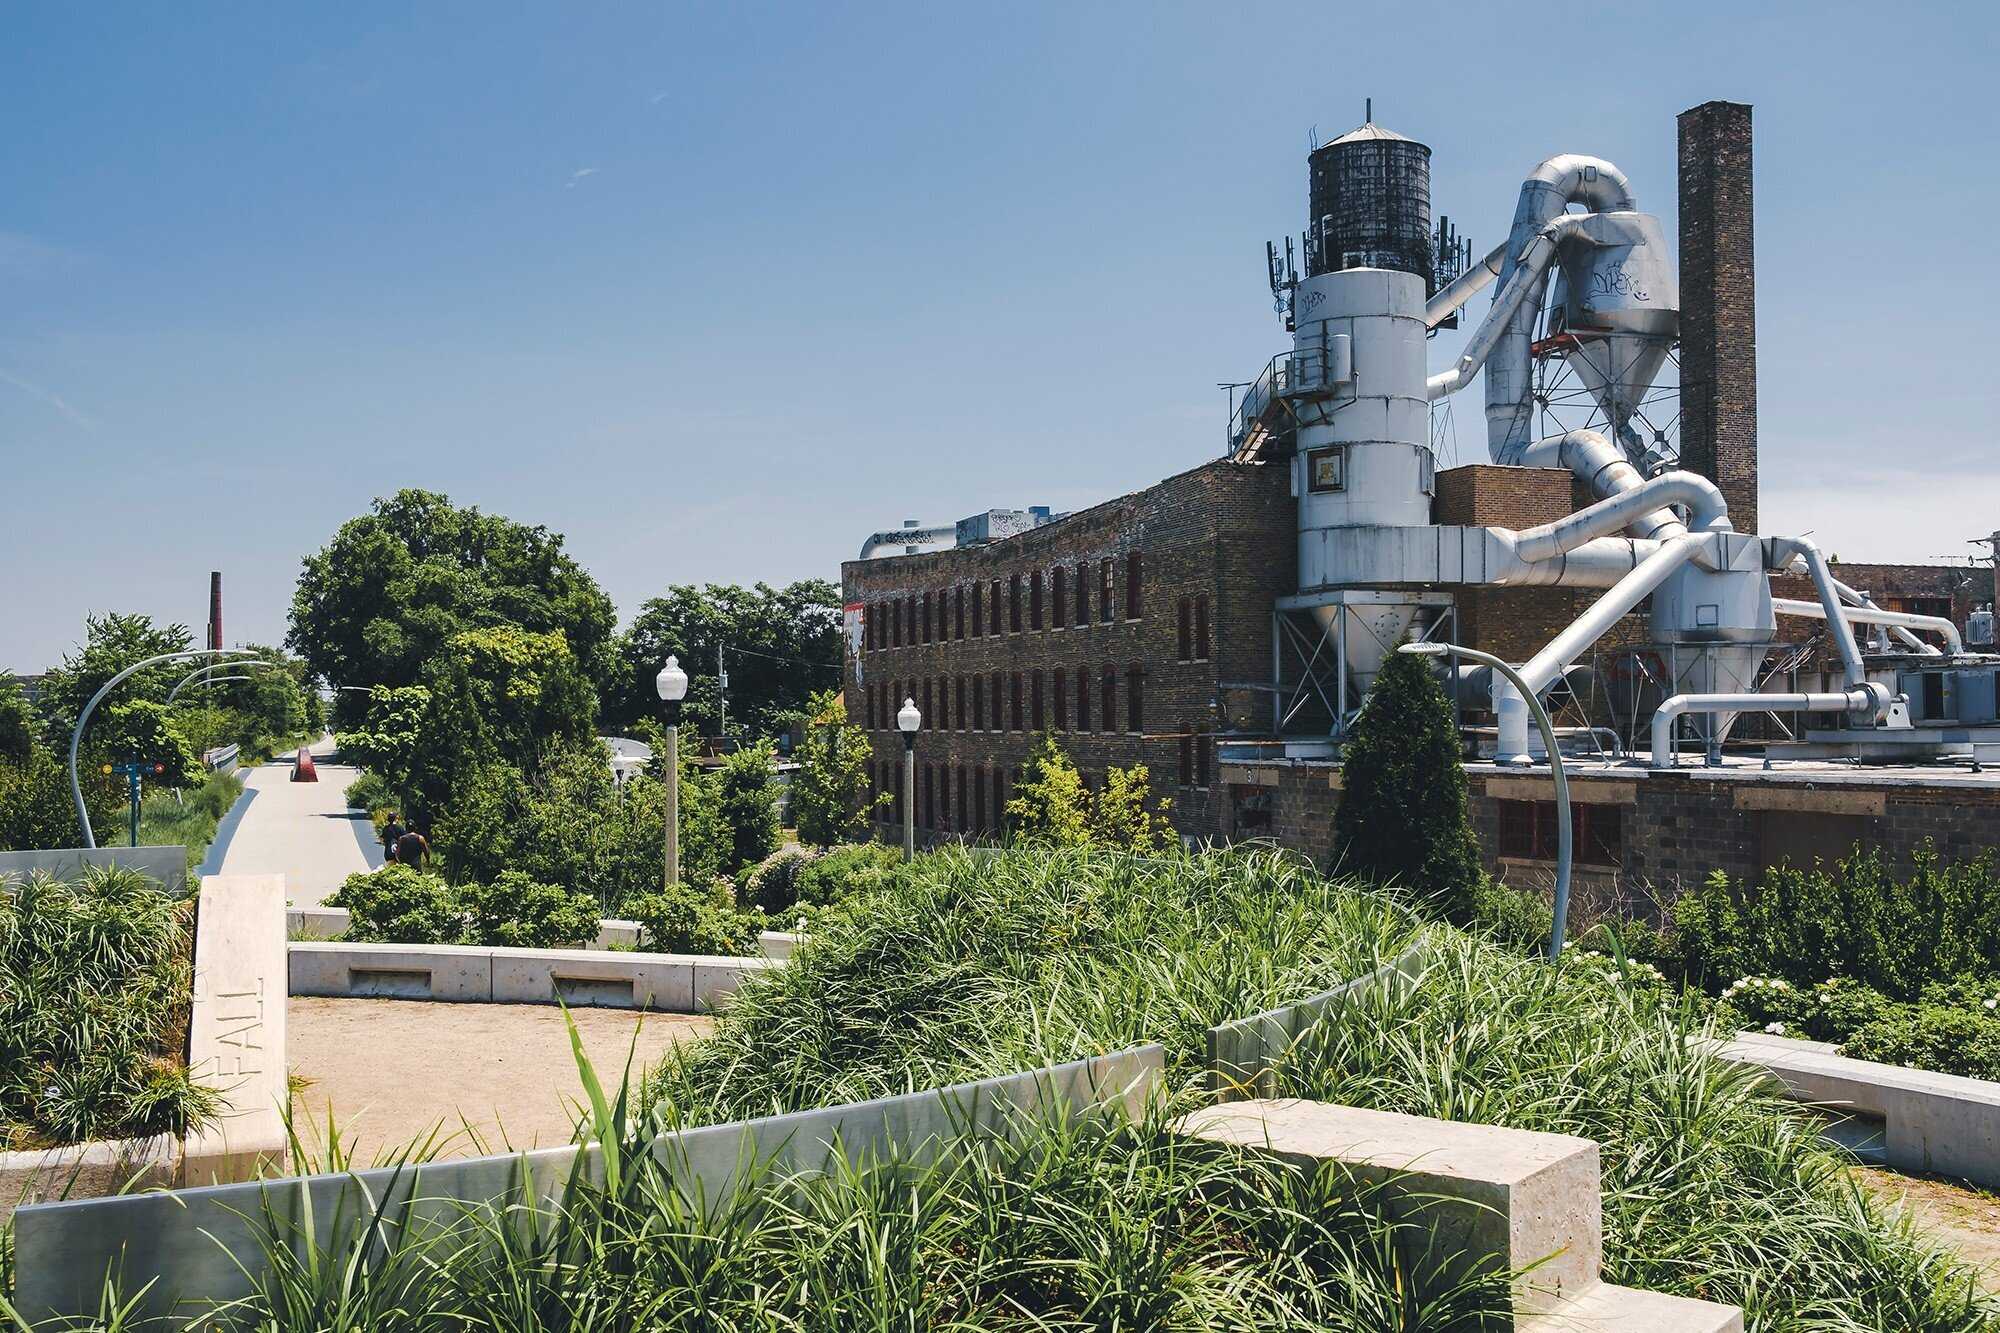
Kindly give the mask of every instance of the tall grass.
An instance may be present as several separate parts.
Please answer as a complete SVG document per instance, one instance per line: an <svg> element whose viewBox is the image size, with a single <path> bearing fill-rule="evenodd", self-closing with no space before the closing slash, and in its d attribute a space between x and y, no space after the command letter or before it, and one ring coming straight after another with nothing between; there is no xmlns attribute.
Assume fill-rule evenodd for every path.
<svg viewBox="0 0 2000 1333"><path fill-rule="evenodd" d="M193 899L163 890L136 871L93 866L70 883L42 873L24 880L0 879L0 1149L28 1148L99 1138L183 1132L215 1113L219 1096L191 1081L183 1061L191 993Z"/></svg>
<svg viewBox="0 0 2000 1333"><path fill-rule="evenodd" d="M1946 1331L1993 1328L2000 1308L1981 1293L1965 1265L1877 1211L1847 1175L1847 1158L1818 1139L1817 1124L1751 1068L1724 1064L1708 1052L1708 1010L1696 999L1609 978L1610 969L1571 964L1555 969L1453 931L1435 928L1425 936L1423 977L1412 989L1371 995L1308 1034L1278 1078L1278 1093L1421 1115L1584 1136L1603 1145L1606 1277L1616 1282L1744 1305L1751 1329Z"/></svg>
<svg viewBox="0 0 2000 1333"><path fill-rule="evenodd" d="M1082 1058L1153 1040L1168 1046L1171 1078L1183 1085L1197 1080L1209 1025L1310 995L1370 970L1414 932L1414 918L1390 899L1327 881L1275 852L1144 858L1095 847L987 855L951 849L922 858L899 885L844 905L825 918L789 965L740 990L711 1038L671 1052L653 1087L668 1123L705 1123L859 1100Z"/></svg>
<svg viewBox="0 0 2000 1333"><path fill-rule="evenodd" d="M190 867L200 866L221 822L245 789L242 779L233 773L210 773L200 785L186 791L155 790L142 797L138 843L151 846L180 845L187 847ZM126 832L122 825L116 832Z"/></svg>

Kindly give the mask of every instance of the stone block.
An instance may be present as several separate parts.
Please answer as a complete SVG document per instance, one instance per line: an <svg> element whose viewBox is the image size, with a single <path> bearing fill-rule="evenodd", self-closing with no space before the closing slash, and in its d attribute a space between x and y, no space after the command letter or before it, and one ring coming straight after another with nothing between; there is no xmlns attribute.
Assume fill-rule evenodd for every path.
<svg viewBox="0 0 2000 1333"><path fill-rule="evenodd" d="M1434 1228L1442 1254L1458 1253L1468 1266L1512 1270L1530 1268L1516 1297L1524 1310L1544 1309L1599 1282L1602 1247L1599 1148L1592 1140L1291 1099L1228 1103L1202 1109L1178 1121L1179 1133L1270 1153L1296 1163L1340 1162L1365 1181L1386 1183L1393 1213Z"/></svg>
<svg viewBox="0 0 2000 1333"><path fill-rule="evenodd" d="M1523 1317L1516 1326L1523 1333L1744 1333L1744 1315L1739 1307L1599 1283L1556 1305L1548 1311Z"/></svg>
<svg viewBox="0 0 2000 1333"><path fill-rule="evenodd" d="M365 944L293 942L288 951L291 995L348 997L381 996L471 1002L492 1000L491 950L485 948L420 944Z"/></svg>
<svg viewBox="0 0 2000 1333"><path fill-rule="evenodd" d="M184 1141L179 1177L187 1185L232 1182L287 1165L289 1140L285 1120L290 1096L286 1055L287 946L285 936L285 882L282 874L210 876L202 880L197 907L193 999L190 1019L189 1066L194 1079L221 1092L224 1104L217 1121Z"/></svg>
<svg viewBox="0 0 2000 1333"><path fill-rule="evenodd" d="M715 1008L737 990L746 976L780 964L783 960L766 957L701 957L693 960L693 1011L697 1012Z"/></svg>

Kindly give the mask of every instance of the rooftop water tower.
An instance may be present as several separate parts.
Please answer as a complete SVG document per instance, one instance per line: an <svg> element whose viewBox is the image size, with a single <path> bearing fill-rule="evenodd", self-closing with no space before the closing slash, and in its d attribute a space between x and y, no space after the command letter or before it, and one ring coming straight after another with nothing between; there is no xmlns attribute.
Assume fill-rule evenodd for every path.
<svg viewBox="0 0 2000 1333"><path fill-rule="evenodd" d="M1310 215L1304 243L1306 273L1291 294L1295 344L1281 380L1297 419L1293 483L1298 505L1299 596L1285 600L1284 609L1309 612L1340 651L1343 665L1336 733L1421 611L1441 599L1423 594L1340 588L1342 530L1429 524L1435 465L1429 445L1425 305L1434 285L1428 147L1371 122L1310 152Z"/></svg>

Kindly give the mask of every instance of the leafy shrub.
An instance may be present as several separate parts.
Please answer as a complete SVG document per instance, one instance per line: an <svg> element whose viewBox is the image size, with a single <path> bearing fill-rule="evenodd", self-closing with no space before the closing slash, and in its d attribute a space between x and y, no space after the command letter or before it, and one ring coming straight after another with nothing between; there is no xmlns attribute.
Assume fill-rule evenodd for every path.
<svg viewBox="0 0 2000 1333"><path fill-rule="evenodd" d="M832 849L800 868L794 882L794 903L812 907L824 907L893 885L901 879L907 865L900 850L878 843L858 843Z"/></svg>
<svg viewBox="0 0 2000 1333"><path fill-rule="evenodd" d="M1172 806L1169 798L1155 798L1151 792L1149 769L1142 763L1126 768L1114 766L1107 770L1105 783L1092 804L1090 825L1091 837L1098 844L1143 853L1164 849L1176 841L1176 834L1165 812Z"/></svg>
<svg viewBox="0 0 2000 1333"><path fill-rule="evenodd" d="M1012 832L1019 840L1049 847L1077 847L1093 844L1145 853L1171 845L1176 838L1165 812L1172 802L1153 797L1146 765L1108 769L1104 788L1093 798L1067 752L1053 734L1045 732L1034 744L1005 808Z"/></svg>
<svg viewBox="0 0 2000 1333"><path fill-rule="evenodd" d="M1921 999L1924 1004L1962 1009L1977 1014L2000 1014L2000 982L1991 976L1966 974L1948 981L1931 983L1924 988Z"/></svg>
<svg viewBox="0 0 2000 1333"><path fill-rule="evenodd" d="M1553 928L1553 909L1539 892L1515 887L1484 875L1473 896L1470 926L1476 930L1513 949L1526 953L1546 953Z"/></svg>
<svg viewBox="0 0 2000 1333"><path fill-rule="evenodd" d="M848 721L842 693L830 690L814 694L809 701L804 736L795 756L800 766L792 779L790 808L799 839L810 846L825 847L866 837L873 805L868 797L872 751L866 732ZM875 801L889 799L884 792Z"/></svg>
<svg viewBox="0 0 2000 1333"><path fill-rule="evenodd" d="M648 951L729 956L748 956L757 953L759 935L764 926L764 916L756 910L739 910L728 898L726 887L704 894L683 883L629 900L626 911L642 927L642 947Z"/></svg>
<svg viewBox="0 0 2000 1333"><path fill-rule="evenodd" d="M2000 1080L2000 1019L1963 1009L1930 1004L1900 1007L1857 1031L1842 1049L1844 1054L1855 1058L1989 1080Z"/></svg>
<svg viewBox="0 0 2000 1333"><path fill-rule="evenodd" d="M1783 979L1758 976L1739 979L1723 990L1719 998L1724 1008L1725 1022L1738 1029L1754 1029L1777 1035L1804 1036L1815 1007L1812 992Z"/></svg>
<svg viewBox="0 0 2000 1333"><path fill-rule="evenodd" d="M0 760L0 850L28 850L79 846L81 840L66 765L48 750L37 748L22 762ZM94 763L80 766L79 777L91 823L104 842L109 842L125 808L124 781L102 773Z"/></svg>
<svg viewBox="0 0 2000 1333"><path fill-rule="evenodd" d="M327 902L350 911L350 939L402 943L438 943L540 948L587 944L597 936L598 916L591 898L536 880L521 870L501 871L491 882L453 886L434 874L392 862L371 873L351 875Z"/></svg>
<svg viewBox="0 0 2000 1333"><path fill-rule="evenodd" d="M511 947L540 948L587 945L596 938L599 920L595 902L587 896L534 880L523 871L503 871L492 883L466 885L457 891L465 921L462 936L465 943Z"/></svg>
<svg viewBox="0 0 2000 1333"><path fill-rule="evenodd" d="M0 878L0 1151L107 1137L187 1132L219 1111L220 1095L191 1081L181 1059L191 998L193 900L129 870L91 866L71 883L40 873L24 881Z"/></svg>
<svg viewBox="0 0 2000 1333"><path fill-rule="evenodd" d="M816 854L798 846L787 846L778 850L742 873L740 898L749 905L769 914L783 913L798 901L798 879L802 872L818 858Z"/></svg>
<svg viewBox="0 0 2000 1333"><path fill-rule="evenodd" d="M373 872L350 875L326 902L350 911L350 939L396 943L456 943L463 933L464 923L460 903L451 888L437 875L392 862Z"/></svg>
<svg viewBox="0 0 2000 1333"><path fill-rule="evenodd" d="M1832 867L1819 863L1805 870L1783 865L1767 870L1756 886L1735 883L1719 872L1676 902L1673 910L1682 961L1690 980L1713 987L1727 978L1754 975L1782 976L1799 985L1829 976L1852 976L1899 1000L1914 1000L1931 981L1970 972L2000 973L2000 851L1989 850L1972 859L1947 866L1928 843L1914 855L1910 874L1896 878L1879 850L1859 850Z"/></svg>
<svg viewBox="0 0 2000 1333"><path fill-rule="evenodd" d="M372 817L378 813L399 808L397 798L386 780L372 771L364 771L355 781L349 784L344 793L344 800L349 808L365 811Z"/></svg>
<svg viewBox="0 0 2000 1333"><path fill-rule="evenodd" d="M1811 1039L1825 1041L1844 1041L1853 1033L1893 1012L1898 1006L1873 987L1850 978L1831 978L1813 987L1813 1012L1807 1016L1806 1035Z"/></svg>
<svg viewBox="0 0 2000 1333"><path fill-rule="evenodd" d="M1372 686L1342 751L1342 788L1335 818L1335 838L1344 870L1379 884L1394 884L1420 895L1442 918L1461 925L1471 920L1484 872L1466 810L1467 784L1461 762L1461 747L1448 702L1424 657L1391 652Z"/></svg>

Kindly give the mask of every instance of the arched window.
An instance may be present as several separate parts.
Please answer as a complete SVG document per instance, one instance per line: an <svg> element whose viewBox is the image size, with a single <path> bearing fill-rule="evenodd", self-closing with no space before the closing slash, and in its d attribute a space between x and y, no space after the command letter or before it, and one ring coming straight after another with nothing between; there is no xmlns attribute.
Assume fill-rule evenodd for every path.
<svg viewBox="0 0 2000 1333"><path fill-rule="evenodd" d="M1089 573L1090 567L1088 561L1080 561L1077 568L1074 590L1075 601L1073 623L1076 627L1085 627L1090 623Z"/></svg>
<svg viewBox="0 0 2000 1333"><path fill-rule="evenodd" d="M1127 620L1139 620L1142 615L1142 555L1138 552L1128 553L1126 561L1125 614Z"/></svg>
<svg viewBox="0 0 2000 1333"><path fill-rule="evenodd" d="M963 640L965 636L966 604L966 587L961 583L955 587L953 592L954 608L954 640Z"/></svg>
<svg viewBox="0 0 2000 1333"><path fill-rule="evenodd" d="M1091 730L1091 694L1092 674L1089 666L1080 666L1075 675L1076 709L1076 731L1087 732Z"/></svg>
<svg viewBox="0 0 2000 1333"><path fill-rule="evenodd" d="M1126 676L1126 731L1135 734L1143 734L1144 729L1143 714L1143 689L1144 669L1141 663L1133 662L1128 665Z"/></svg>
<svg viewBox="0 0 2000 1333"><path fill-rule="evenodd" d="M1042 574L1039 569L1029 573L1029 629L1040 632L1043 625L1043 591Z"/></svg>
<svg viewBox="0 0 2000 1333"><path fill-rule="evenodd" d="M983 634L982 609L982 584L976 580L971 585L970 629L973 636L978 637Z"/></svg>
<svg viewBox="0 0 2000 1333"><path fill-rule="evenodd" d="M1066 623L1066 602L1067 572L1065 566L1057 565L1050 571L1051 609L1051 624L1054 629L1062 629Z"/></svg>
<svg viewBox="0 0 2000 1333"><path fill-rule="evenodd" d="M989 590L989 617L990 635L997 636L1002 633L1002 581L996 578L990 581Z"/></svg>
<svg viewBox="0 0 2000 1333"><path fill-rule="evenodd" d="M1023 614L1021 576L1017 573L1009 576L1008 583L1008 627L1010 632L1019 633L1022 629Z"/></svg>

